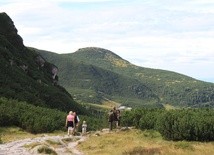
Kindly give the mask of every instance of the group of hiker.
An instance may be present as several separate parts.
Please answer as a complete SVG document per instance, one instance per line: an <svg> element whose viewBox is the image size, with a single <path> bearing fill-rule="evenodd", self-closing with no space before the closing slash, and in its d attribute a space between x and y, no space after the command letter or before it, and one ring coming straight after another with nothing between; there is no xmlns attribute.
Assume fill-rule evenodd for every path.
<svg viewBox="0 0 214 155"><path fill-rule="evenodd" d="M75 134L77 131L80 120L76 113L77 112L70 111L66 118L66 122L65 125L67 128L68 136L72 135L76 135ZM110 132L112 130L114 125L115 125L116 128L119 128L120 126L120 122L121 118L120 111L118 108L117 110L115 106L112 110L111 109L108 115L109 129ZM82 135L85 135L86 134L86 130L87 126L86 121L83 121L82 126Z"/></svg>
<svg viewBox="0 0 214 155"><path fill-rule="evenodd" d="M121 127L120 126L120 122L121 118L120 111L118 108L117 110L115 106L112 110L110 110L108 119L109 125L109 130L111 131L113 128L115 122L116 129L117 128Z"/></svg>
<svg viewBox="0 0 214 155"><path fill-rule="evenodd" d="M66 118L65 126L67 127L68 136L73 135L75 135L75 133L78 127L80 120L76 113L77 112L70 111ZM82 129L82 134L84 135L86 132L87 125L85 120L84 122L83 120Z"/></svg>

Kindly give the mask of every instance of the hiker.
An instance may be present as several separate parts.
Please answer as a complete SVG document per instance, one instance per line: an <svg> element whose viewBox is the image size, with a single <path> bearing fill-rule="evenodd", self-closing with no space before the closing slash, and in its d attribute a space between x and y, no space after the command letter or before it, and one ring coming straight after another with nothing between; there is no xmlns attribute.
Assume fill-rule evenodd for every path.
<svg viewBox="0 0 214 155"><path fill-rule="evenodd" d="M86 121L83 121L82 128L82 135L85 135L87 130L87 126Z"/></svg>
<svg viewBox="0 0 214 155"><path fill-rule="evenodd" d="M113 110L110 110L109 114L108 115L109 129L111 132L113 125L114 119L114 115Z"/></svg>
<svg viewBox="0 0 214 155"><path fill-rule="evenodd" d="M79 118L76 113L77 112L72 113L74 114L74 135L76 131L77 131L80 119Z"/></svg>
<svg viewBox="0 0 214 155"><path fill-rule="evenodd" d="M120 111L118 108L116 111L117 118L116 127L119 128L120 126L120 122L121 118Z"/></svg>
<svg viewBox="0 0 214 155"><path fill-rule="evenodd" d="M117 129L119 126L119 119L120 115L119 117L120 112L119 114L118 109L117 110L115 106L113 109L113 111L114 121Z"/></svg>
<svg viewBox="0 0 214 155"><path fill-rule="evenodd" d="M74 132L74 116L72 111L70 111L66 118L66 122L65 125L67 128L68 135L69 137L72 133L73 136Z"/></svg>

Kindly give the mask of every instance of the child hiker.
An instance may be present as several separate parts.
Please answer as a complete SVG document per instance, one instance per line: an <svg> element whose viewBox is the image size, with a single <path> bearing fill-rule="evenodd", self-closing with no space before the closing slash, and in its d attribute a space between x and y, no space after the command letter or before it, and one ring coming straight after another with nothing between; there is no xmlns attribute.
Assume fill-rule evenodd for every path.
<svg viewBox="0 0 214 155"><path fill-rule="evenodd" d="M87 126L86 121L83 121L82 128L82 135L85 135L87 130Z"/></svg>

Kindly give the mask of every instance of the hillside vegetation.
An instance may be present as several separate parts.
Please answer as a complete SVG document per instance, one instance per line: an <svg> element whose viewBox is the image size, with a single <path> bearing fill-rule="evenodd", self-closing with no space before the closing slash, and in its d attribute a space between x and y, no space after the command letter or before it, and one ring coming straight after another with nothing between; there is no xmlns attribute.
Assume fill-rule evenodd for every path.
<svg viewBox="0 0 214 155"><path fill-rule="evenodd" d="M125 112L122 117L122 124L126 126L134 126L142 130L155 130L159 132L163 137L164 139L169 140L177 141L181 140L194 141L213 141L214 139L214 120L213 116L214 114L214 110L212 109L203 108L197 109L179 109L175 110L153 109L147 109L141 108L143 109L137 109L130 111Z"/></svg>
<svg viewBox="0 0 214 155"><path fill-rule="evenodd" d="M166 105L170 105L174 107L214 107L214 84L201 81L195 79L181 74L164 70L146 68L137 66L132 64L110 51L105 49L99 48L91 47L89 48L83 48L73 53L67 54L60 54L34 49L49 61L57 65L60 71L60 84L66 88L70 93L74 94L75 99L81 102L101 103L106 100L111 100L123 105L127 105L133 107L162 107Z"/></svg>
<svg viewBox="0 0 214 155"><path fill-rule="evenodd" d="M33 105L26 102L22 102L15 100L3 98L0 98L0 127L4 127L15 126L19 127L28 132L33 133L47 133L52 132L58 130L66 131L65 124L65 119L67 115L65 112L55 109L46 108ZM81 125L83 120L84 120L91 123L88 126L88 130L95 130L103 128L107 126L107 121L102 119L105 117L98 117L99 115L92 111L90 117L85 115L78 115L81 121L80 120L79 126L79 130L81 130ZM0 136L1 138L1 134L0 132Z"/></svg>

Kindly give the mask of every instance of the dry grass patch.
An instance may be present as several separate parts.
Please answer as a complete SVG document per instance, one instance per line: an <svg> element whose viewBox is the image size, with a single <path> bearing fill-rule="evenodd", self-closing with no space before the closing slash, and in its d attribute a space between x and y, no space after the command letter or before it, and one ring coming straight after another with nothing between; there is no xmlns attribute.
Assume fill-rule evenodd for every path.
<svg viewBox="0 0 214 155"><path fill-rule="evenodd" d="M46 139L46 144L47 142L49 146L50 145L55 148L59 147L63 145L59 140L54 140L48 139L47 141Z"/></svg>
<svg viewBox="0 0 214 155"><path fill-rule="evenodd" d="M175 148L180 149L190 150L194 150L193 144L190 142L182 141L180 141L174 144Z"/></svg>
<svg viewBox="0 0 214 155"><path fill-rule="evenodd" d="M106 134L101 132L100 136L90 135L88 139L78 145L78 149L88 155L101 155L99 154L106 155L139 155L143 154L148 155L160 155L158 154L165 155L202 155L200 154L207 155L214 154L214 143L208 143L190 142L182 141L176 142L163 140L160 134L154 131L142 131L133 129L135 130L106 133Z"/></svg>
<svg viewBox="0 0 214 155"><path fill-rule="evenodd" d="M70 137L66 138L63 138L62 141L67 144L73 142L80 140L80 138L76 137Z"/></svg>
<svg viewBox="0 0 214 155"><path fill-rule="evenodd" d="M0 133L1 141L2 143L6 143L18 140L29 138L34 138L42 136L44 136L44 134L32 134L28 132L27 132L22 129L18 127L0 127ZM65 132L61 131L56 131L52 133L45 133L45 135L53 136L58 135L65 135Z"/></svg>
<svg viewBox="0 0 214 155"><path fill-rule="evenodd" d="M37 142L35 142L30 144L24 145L25 148L29 148L27 149L33 154L37 153L38 154L46 154L57 155L57 154L54 149L55 148L51 148L48 144Z"/></svg>
<svg viewBox="0 0 214 155"><path fill-rule="evenodd" d="M39 147L37 151L39 154L46 154L57 155L57 154L53 149L49 147L44 145L44 146Z"/></svg>
<svg viewBox="0 0 214 155"><path fill-rule="evenodd" d="M11 142L17 140L28 138L34 138L35 136L34 134L28 133L24 131L20 128L16 127L1 127L0 129L1 139L3 143Z"/></svg>
<svg viewBox="0 0 214 155"><path fill-rule="evenodd" d="M35 143L32 143L24 145L25 148L33 149L34 148L42 144L38 142L33 142Z"/></svg>
<svg viewBox="0 0 214 155"><path fill-rule="evenodd" d="M125 151L125 152L121 154L123 155L159 155L160 153L160 149L158 148L146 148L139 146L140 147L136 147L129 151Z"/></svg>

